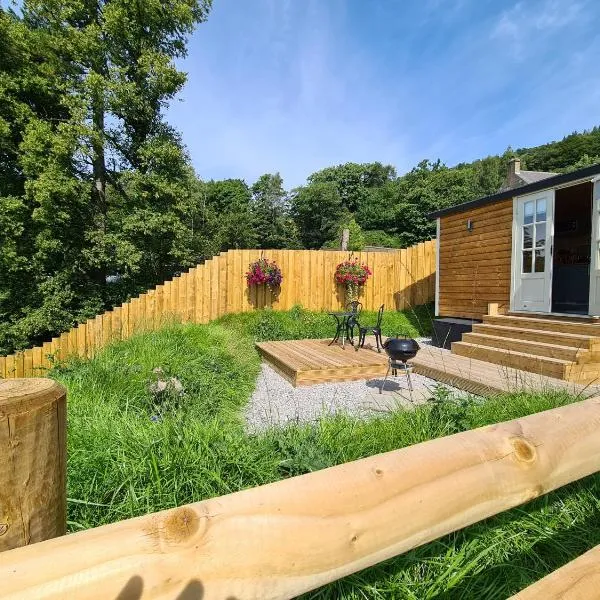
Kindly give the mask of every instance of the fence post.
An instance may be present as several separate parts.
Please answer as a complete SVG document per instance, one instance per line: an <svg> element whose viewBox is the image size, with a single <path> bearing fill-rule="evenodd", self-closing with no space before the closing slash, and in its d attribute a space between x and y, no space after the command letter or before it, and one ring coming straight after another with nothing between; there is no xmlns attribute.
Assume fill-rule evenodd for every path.
<svg viewBox="0 0 600 600"><path fill-rule="evenodd" d="M66 534L66 391L61 385L49 379L36 378L0 380L0 552Z"/></svg>

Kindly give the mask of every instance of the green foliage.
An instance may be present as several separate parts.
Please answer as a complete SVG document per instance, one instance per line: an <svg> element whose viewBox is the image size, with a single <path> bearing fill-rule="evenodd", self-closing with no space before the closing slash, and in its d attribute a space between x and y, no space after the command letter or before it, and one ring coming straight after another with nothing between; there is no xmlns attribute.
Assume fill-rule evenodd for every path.
<svg viewBox="0 0 600 600"><path fill-rule="evenodd" d="M211 0L175 0L166 11L160 0L137 3L121 0L82 3L75 0L25 0L20 17L0 7L0 220L8 225L0 234L2 249L0 264L0 352L40 341L80 320L164 279L198 260L189 219L194 207L195 178L178 135L163 121L163 109L185 84L185 75L178 71L173 60L185 55L187 36L207 15Z"/></svg>
<svg viewBox="0 0 600 600"><path fill-rule="evenodd" d="M334 239L342 223L346 220L348 215L335 184L328 182L316 182L295 190L291 199L291 212L300 232L301 239L305 247L312 249L321 248L327 241Z"/></svg>
<svg viewBox="0 0 600 600"><path fill-rule="evenodd" d="M254 339L275 329L285 335L314 320L313 335L328 317L295 309L286 314L263 311L228 317L209 325L176 325L155 333L139 335L106 349L91 361L68 364L53 373L69 390L68 461L68 527L74 531L272 482L461 431L523 416L572 402L573 398L564 393L521 393L485 399L458 399L434 390L431 402L408 410L399 409L364 421L347 415L325 416L313 425L291 425L250 435L244 428L242 414L258 373L259 359L253 348ZM468 598L504 599L600 542L600 476L594 475L525 504L307 594L306 598L353 600L368 598L441 598L461 600ZM182 382L184 392L179 401L152 421L155 408L150 390L156 366Z"/></svg>
<svg viewBox="0 0 600 600"><path fill-rule="evenodd" d="M275 175L269 174L262 175L252 187L252 207L254 218L254 225L257 231L258 237L257 247L268 249L291 248L300 248L300 243L296 226L290 215L290 209L287 194L283 187L283 180L277 172Z"/></svg>
<svg viewBox="0 0 600 600"><path fill-rule="evenodd" d="M590 157L600 157L600 127L596 127L581 133L575 132L558 141L533 148L525 148L515 151L522 159L522 168L533 170L556 172L564 172L579 161L585 156Z"/></svg>
<svg viewBox="0 0 600 600"><path fill-rule="evenodd" d="M337 190L343 205L349 212L356 212L366 203L370 201L370 190L382 187L388 182L396 179L396 169L392 166L377 162L364 164L348 163L324 169L313 174L308 177L308 184L327 183L333 184Z"/></svg>
<svg viewBox="0 0 600 600"><path fill-rule="evenodd" d="M309 311L298 305L287 311L275 311L268 309L223 316L216 323L223 325L240 336L256 341L295 339L323 339L331 336L334 330L334 322L331 316L325 313ZM389 309L385 310L382 325L383 336L392 336L400 334L415 337L427 335L431 332L433 317L432 305L423 305L401 312ZM377 312L365 310L361 312L361 318L368 322L376 322Z"/></svg>
<svg viewBox="0 0 600 600"><path fill-rule="evenodd" d="M360 251L364 249L365 245L365 237L361 228L353 217L345 224L344 228L347 228L349 231L348 250L353 251Z"/></svg>

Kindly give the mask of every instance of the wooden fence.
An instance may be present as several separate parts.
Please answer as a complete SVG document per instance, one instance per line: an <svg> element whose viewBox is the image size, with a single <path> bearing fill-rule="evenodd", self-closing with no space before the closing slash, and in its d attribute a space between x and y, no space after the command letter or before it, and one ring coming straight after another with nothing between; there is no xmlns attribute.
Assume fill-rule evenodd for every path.
<svg viewBox="0 0 600 600"><path fill-rule="evenodd" d="M308 310L337 310L344 304L344 288L334 283L335 267L352 254L371 268L373 275L364 287L361 297L365 310L377 310L382 303L389 309L399 310L433 301L435 293L435 241L428 241L409 248L390 252L349 252L304 250L231 250L221 254L126 303L77 326L40 346L0 358L0 378L42 377L55 361L61 361L73 356L89 358L110 342L129 338L136 331L156 329L169 320L178 319L184 322L206 323L225 314L248 311L269 306L276 310L286 310L299 303ZM274 295L264 286L247 288L245 277L249 264L262 256L275 260L282 270L283 281L278 295Z"/></svg>
<svg viewBox="0 0 600 600"><path fill-rule="evenodd" d="M186 599L286 600L526 502L559 487L600 470L600 399L594 398L515 420L472 430L267 485L45 541L0 553L0 600L105 599ZM597 549L523 591L517 598L547 600L562 598L599 598Z"/></svg>

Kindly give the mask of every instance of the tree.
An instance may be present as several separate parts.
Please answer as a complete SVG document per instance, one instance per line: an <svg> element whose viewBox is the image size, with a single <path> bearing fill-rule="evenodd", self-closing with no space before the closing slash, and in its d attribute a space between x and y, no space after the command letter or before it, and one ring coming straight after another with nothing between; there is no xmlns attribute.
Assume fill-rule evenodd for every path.
<svg viewBox="0 0 600 600"><path fill-rule="evenodd" d="M207 16L211 0L132 1L24 0L21 19L2 11L0 23L0 43L7 46L0 59L0 86L7 87L9 102L0 106L0 153L12 159L6 169L0 168L0 192L4 209L22 224L12 229L11 240L2 241L16 252L24 251L15 236L32 241L29 246L32 291L21 302L21 312L12 311L8 328L14 333L4 333L5 348L39 339L159 281L192 262L191 234L188 225L194 191L194 177L178 135L163 121L162 110L185 84L185 75L177 70L173 60L185 55L187 35ZM0 297L10 296L13 288L1 283ZM57 315L56 290L62 294ZM10 184L14 200L5 200Z"/></svg>
<svg viewBox="0 0 600 600"><path fill-rule="evenodd" d="M210 239L210 255L232 248L249 248L256 247L259 234L255 225L251 204L251 193L246 183L239 179L229 179L221 181L210 181L202 185L203 217L203 231L205 238Z"/></svg>
<svg viewBox="0 0 600 600"><path fill-rule="evenodd" d="M306 248L320 248L329 240L334 238L342 222L347 219L348 214L343 205L335 184L331 183L314 183L299 188L292 194L291 207L292 215L299 229L301 240Z"/></svg>
<svg viewBox="0 0 600 600"><path fill-rule="evenodd" d="M368 201L369 195L369 190L383 186L387 182L396 178L396 169L390 165L384 165L379 162L359 164L350 162L342 165L326 168L313 174L308 177L308 183L331 183L335 185L344 206L351 212L355 212L360 209L361 205Z"/></svg>
<svg viewBox="0 0 600 600"><path fill-rule="evenodd" d="M290 216L289 204L286 192L283 187L283 181L278 172L276 174L263 174L252 186L252 207L255 225L259 234L258 247L275 249L284 248L298 248L300 244L296 227Z"/></svg>

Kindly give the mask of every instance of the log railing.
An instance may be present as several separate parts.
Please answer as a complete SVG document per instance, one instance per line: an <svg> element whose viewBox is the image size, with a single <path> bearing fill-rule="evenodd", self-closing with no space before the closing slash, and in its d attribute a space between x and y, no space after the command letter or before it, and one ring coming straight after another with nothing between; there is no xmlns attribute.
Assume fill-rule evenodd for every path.
<svg viewBox="0 0 600 600"><path fill-rule="evenodd" d="M0 598L13 600L134 598L157 599L193 598L212 599L288 599L511 508L600 470L600 398L594 398L534 415L453 435L260 487L132 519L0 553ZM595 576L586 584L582 575L596 568L595 553L589 562L585 554L574 568L564 567L566 573L577 572L582 594L576 598L596 597ZM538 584L543 593L523 591L520 598L560 598L550 577Z"/></svg>
<svg viewBox="0 0 600 600"><path fill-rule="evenodd" d="M387 310L401 310L432 301L435 294L435 241L427 241L409 248L385 252L353 252L297 250L229 250L125 303L74 327L40 346L0 358L0 378L43 377L55 362L73 357L92 358L96 352L112 342L127 339L136 332L157 329L173 319L185 322L206 323L223 315L268 307L278 310L287 310L298 304L309 310L337 310L344 305L344 290L334 282L334 274L337 264L352 255L369 266L373 274L365 286L360 298L366 310L376 310L384 303ZM247 288L245 276L249 264L262 256L275 260L282 270L283 281L278 293L274 294L265 286Z"/></svg>

